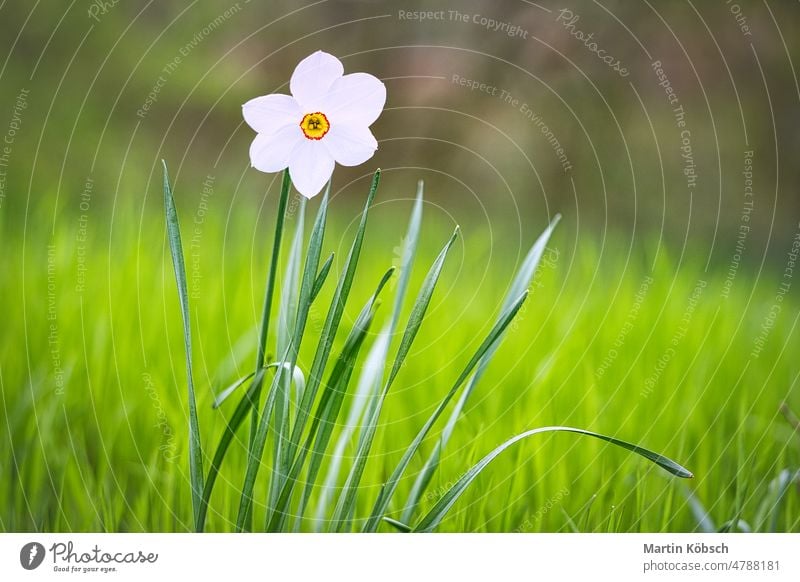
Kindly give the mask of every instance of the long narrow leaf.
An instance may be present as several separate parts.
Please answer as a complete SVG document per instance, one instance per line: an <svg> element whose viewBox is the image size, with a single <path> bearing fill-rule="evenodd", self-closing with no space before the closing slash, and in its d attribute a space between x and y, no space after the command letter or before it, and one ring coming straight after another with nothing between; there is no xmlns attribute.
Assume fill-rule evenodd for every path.
<svg viewBox="0 0 800 582"><path fill-rule="evenodd" d="M404 302L417 250L422 219L424 183L420 180L418 184L415 201L403 241L403 248L392 314L374 342L365 362L347 419L335 446L318 502L315 523L320 525L325 517L333 491L338 481L344 452L357 428L365 407L374 408L374 403L380 396L389 345L396 329Z"/></svg>
<svg viewBox="0 0 800 582"><path fill-rule="evenodd" d="M265 365L267 339L270 325L273 296L277 274L286 210L291 183L288 168L284 172L281 186L271 259L269 267L258 340L255 371L257 371ZM250 447L253 448L255 436L258 429L259 420L258 415L258 404L260 400L260 384L259 389L251 395L254 400L251 412L251 427L249 441ZM249 513L246 520L249 525Z"/></svg>
<svg viewBox="0 0 800 582"><path fill-rule="evenodd" d="M333 387L327 390L320 402L318 409L323 413L318 415L320 426L319 431L316 437L309 466L304 493L298 512L302 516L316 481L325 451L326 451L348 387L350 377L360 346L360 342L356 347L340 357L343 370L338 377L332 372L330 383ZM372 320L372 313L377 305L378 297L394 271L393 267L384 275L370 301L364 308L354 328L363 327L366 332ZM363 336L359 339L363 343ZM359 322L364 319L364 323Z"/></svg>
<svg viewBox="0 0 800 582"><path fill-rule="evenodd" d="M409 317L409 321L401 341L387 384L385 391L390 387L402 366L421 325L430 302L433 291L440 275L446 256L459 233L459 227L457 226L445 247L441 252L424 282L418 298L413 307Z"/></svg>
<svg viewBox="0 0 800 582"><path fill-rule="evenodd" d="M315 222L309 244L297 302L297 307L293 329L295 350L287 353L288 360L284 363L291 367L295 365L311 305L316 295L313 290L319 280L317 271L321 255L327 216L327 210L331 185L328 181ZM287 406L281 407L273 428L275 436L272 467L270 478L267 518L277 499L277 495L291 462L288 453L288 447L290 428L288 387L284 380L282 385L277 388L281 391L276 397L276 402L286 402ZM305 388L303 384L303 391L297 391L298 396L295 401L298 406Z"/></svg>
<svg viewBox="0 0 800 582"><path fill-rule="evenodd" d="M270 420L273 415L279 385L284 379L286 366L280 365L267 393L267 397L260 417L256 432L253 436L252 441L248 448L248 455L245 475L236 523L236 531L241 532L250 528L248 524L251 519L252 501L252 495L257 475L261 465L261 461L266 444ZM281 364L286 363L293 348L291 343L282 359ZM251 407L256 400L252 399Z"/></svg>
<svg viewBox="0 0 800 582"><path fill-rule="evenodd" d="M232 440L242 421L246 416L254 401L251 394L262 389L260 385L263 381L263 376L267 369L282 367L288 371L288 364L276 363L268 365L260 370L246 392L240 400L235 409L217 446L214 457L205 482L202 501L198 531L203 531L208 506L216 479L225 456ZM302 390L305 383L304 377L299 368L295 367L292 376L292 382ZM247 378L242 378L236 386L243 384Z"/></svg>
<svg viewBox="0 0 800 582"><path fill-rule="evenodd" d="M384 521L395 528L404 533L408 533L412 531L411 527L404 523L393 519L388 517L384 517L383 520Z"/></svg>
<svg viewBox="0 0 800 582"><path fill-rule="evenodd" d="M376 531L400 480L408 465L431 428L461 386L466 380L483 357L500 339L508 326L520 310L529 293L525 291L498 320L454 383L450 390L434 411L406 451L395 469L381 490L373 508L372 513L364 526L364 531Z"/></svg>
<svg viewBox="0 0 800 582"><path fill-rule="evenodd" d="M309 374L308 384L301 400L289 443L288 450L288 458L293 460L310 414L312 405L316 397L321 381L344 310L351 287L359 259L365 233L368 214L380 180L380 169L374 175L358 228L328 312L318 344Z"/></svg>
<svg viewBox="0 0 800 582"><path fill-rule="evenodd" d="M324 524L329 512L329 508L338 480L346 449L353 437L354 432L359 428L359 422L366 407L372 408L372 402L380 396L383 372L390 339L388 331L391 324L387 323L383 329L379 332L365 360L348 415L330 458L327 473L319 495L314 524L315 530L319 531Z"/></svg>
<svg viewBox="0 0 800 582"><path fill-rule="evenodd" d="M379 294L393 273L394 268L390 268L381 280L375 292L364 306L348 336L322 393L305 444L299 451L287 480L285 481L278 500L277 507L268 526L268 531L281 531L288 511L288 505L294 488L308 454L312 455L302 501L295 511L298 518L302 516L316 479L317 474L332 431L338 417L355 361L373 318Z"/></svg>
<svg viewBox="0 0 800 582"><path fill-rule="evenodd" d="M248 413L254 401L253 394L259 390L265 369L256 374L254 380L237 405L231 418L228 422L217 446L205 484L203 492L197 528L200 532L204 531L207 510L213 490L220 468L233 438L239 426Z"/></svg>
<svg viewBox="0 0 800 582"><path fill-rule="evenodd" d="M499 346L498 341L483 357L479 363L475 373L470 379L461 396L458 400L442 432L439 440L419 473L409 494L401 520L406 523L410 523L417 505L438 467L442 451L446 446L468 400L492 359ZM530 286L550 237L560 219L560 215L556 215L546 229L538 238L532 246L517 272L501 305L501 314Z"/></svg>
<svg viewBox="0 0 800 582"><path fill-rule="evenodd" d="M276 354L284 353L293 336L293 328L296 321L297 304L299 300L299 288L303 249L305 211L306 201L302 196L294 215L295 229L286 264L283 274L283 278L279 301L279 312L276 339Z"/></svg>
<svg viewBox="0 0 800 582"><path fill-rule="evenodd" d="M335 254L332 252L321 268L319 273L315 281L311 294L311 300L313 301L321 290L322 287L330 271Z"/></svg>
<svg viewBox="0 0 800 582"><path fill-rule="evenodd" d="M284 171L280 193L271 259L269 268L259 336L256 371L265 365L264 361L271 314L271 308L277 274L286 210L291 183L288 169Z"/></svg>
<svg viewBox="0 0 800 582"><path fill-rule="evenodd" d="M219 394L215 399L212 405L212 409L217 409L226 401L228 397L255 375L255 372L251 372L237 380L222 391Z"/></svg>
<svg viewBox="0 0 800 582"><path fill-rule="evenodd" d="M285 353L293 337L293 327L296 322L296 316L298 297L299 276L301 265L304 223L305 198L300 197L299 209L295 215L296 227L283 276L283 283L279 299L279 313L276 338L276 353ZM278 387L278 393L276 397L276 414L280 419L279 425L281 429L273 442L273 454L274 466L284 473L288 470L288 464L284 454L289 434L291 397L291 380L286 376L284 380ZM277 490L273 487L270 491L270 504L274 503Z"/></svg>
<svg viewBox="0 0 800 582"><path fill-rule="evenodd" d="M533 429L519 434L506 441L484 457L464 474L438 501L413 529L414 532L428 532L436 528L458 499L475 479L494 459L511 446L519 441L534 435L550 432L568 432L593 437L610 443L637 454L654 463L673 475L682 478L692 478L692 473L674 461L657 453L630 443L611 437L582 429L560 426Z"/></svg>
<svg viewBox="0 0 800 582"><path fill-rule="evenodd" d="M281 362L287 364L289 369L294 369L300 344L302 339L311 305L311 294L316 277L327 218L327 210L330 187L330 182L323 196L317 215L309 243L301 286L294 332L294 339L287 348ZM272 408L274 404L276 387L283 379L284 368L281 367L276 375L264 406L264 413L259 419L259 425L250 448L237 519L236 530L243 531L248 522L252 504L252 495L266 442ZM282 476L278 467L273 466L271 489L280 487ZM277 432L281 427L274 427Z"/></svg>
<svg viewBox="0 0 800 582"><path fill-rule="evenodd" d="M399 370L402 366L420 327L438 281L447 255L459 232L458 226L455 231L432 265L424 280L415 302L393 364L392 370L381 393L367 413L367 417L360 436L356 456L334 511L333 525L337 531L346 531L350 526L350 516L354 508L357 489L363 475L377 428L377 424L384 400L396 377Z"/></svg>
<svg viewBox="0 0 800 582"><path fill-rule="evenodd" d="M192 503L195 528L198 529L203 487L203 458L192 370L192 347L187 283L178 217L170 184L167 169L166 162L162 159L163 171L163 183L166 220L169 243L178 290L183 326L186 360L189 414L189 444L190 466L190 483L192 491Z"/></svg>

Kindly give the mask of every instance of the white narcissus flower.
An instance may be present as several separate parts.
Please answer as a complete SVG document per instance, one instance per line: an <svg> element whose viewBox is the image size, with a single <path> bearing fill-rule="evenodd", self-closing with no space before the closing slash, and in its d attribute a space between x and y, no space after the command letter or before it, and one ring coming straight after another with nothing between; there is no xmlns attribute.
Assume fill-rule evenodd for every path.
<svg viewBox="0 0 800 582"><path fill-rule="evenodd" d="M290 80L290 95L274 94L254 98L243 105L243 116L248 125L258 133L250 147L251 165L262 172L277 172L288 167L291 179L296 188L303 196L310 198L319 193L330 178L336 162L346 167L358 165L372 157L377 147L377 142L369 128L383 110L386 98L386 88L380 80L368 73L352 73L344 76L342 61L327 53L318 51L299 62Z"/></svg>

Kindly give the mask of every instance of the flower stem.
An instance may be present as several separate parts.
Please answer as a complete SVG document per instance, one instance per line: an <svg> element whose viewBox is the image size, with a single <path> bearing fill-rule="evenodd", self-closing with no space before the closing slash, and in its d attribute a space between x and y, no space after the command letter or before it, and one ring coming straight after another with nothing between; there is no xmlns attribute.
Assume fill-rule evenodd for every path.
<svg viewBox="0 0 800 582"><path fill-rule="evenodd" d="M265 366L266 349L274 291L277 273L281 242L291 181L288 168L284 172L281 187L271 261L268 273L257 351L256 374ZM260 385L252 395L252 406L249 445L251 452L259 422L258 404L260 400ZM248 530L251 520L252 516L248 516Z"/></svg>

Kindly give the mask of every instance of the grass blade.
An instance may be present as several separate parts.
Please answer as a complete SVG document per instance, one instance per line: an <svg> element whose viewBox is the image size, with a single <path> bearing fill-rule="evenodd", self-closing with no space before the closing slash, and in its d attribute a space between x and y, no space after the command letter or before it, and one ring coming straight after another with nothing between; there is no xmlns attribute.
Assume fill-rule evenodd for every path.
<svg viewBox="0 0 800 582"><path fill-rule="evenodd" d="M217 446L205 484L203 492L198 520L197 531L203 531L211 495L221 466L231 442L238 428L248 413L254 401L253 394L260 390L260 385L263 381L263 375L267 369L263 368L255 376L254 380L237 405L231 418L228 422ZM245 383L246 378L240 382Z"/></svg>
<svg viewBox="0 0 800 582"><path fill-rule="evenodd" d="M717 528L712 517L703 504L688 487L684 487L684 493L692 514L697 522L697 529L702 532L707 533L712 533L717 532Z"/></svg>
<svg viewBox="0 0 800 582"><path fill-rule="evenodd" d="M411 527L406 524L388 517L384 517L383 520L388 524L394 527L400 531L404 533L408 533L412 531Z"/></svg>
<svg viewBox="0 0 800 582"><path fill-rule="evenodd" d="M265 365L266 346L271 314L271 308L277 274L281 243L286 210L291 183L288 169L284 171L280 194L271 260L267 280L259 337L257 356L256 371Z"/></svg>
<svg viewBox="0 0 800 582"><path fill-rule="evenodd" d="M279 366L268 391L256 432L253 436L252 442L248 448L247 464L236 524L236 531L241 532L249 529L249 522L251 518L252 496L256 478L261 465L261 461L266 444L270 420L273 415L279 385L284 379L284 375L287 368L286 364L293 349L293 344L289 345ZM255 398L251 398L250 407L255 402ZM260 385L255 390L260 393ZM278 469L273 465L273 473Z"/></svg>
<svg viewBox="0 0 800 582"><path fill-rule="evenodd" d="M334 253L332 252L321 268L319 273L314 283L314 286L311 293L311 301L313 301L316 297L320 291L330 271L334 257Z"/></svg>
<svg viewBox="0 0 800 582"><path fill-rule="evenodd" d="M283 527L292 493L309 452L312 453L304 491L299 505L293 512L301 519L314 485L335 424L339 415L356 359L372 321L377 305L377 298L394 271L394 266L385 273L376 290L364 306L346 340L343 348L331 372L329 379L321 396L304 446L300 449L289 476L285 482L278 500L277 509L272 515L272 519L267 527L267 531L280 531Z"/></svg>
<svg viewBox="0 0 800 582"><path fill-rule="evenodd" d="M404 523L410 523L417 505L438 467L441 455L448 442L465 406L475 387L480 380L499 346L499 341L481 358L475 373L470 379L449 418L434 449L418 475L408 497L401 519ZM518 297L530 286L550 237L561 217L556 215L546 229L537 239L520 266L502 303L500 313L505 312Z"/></svg>
<svg viewBox="0 0 800 582"><path fill-rule="evenodd" d="M330 187L329 183L321 202L309 242L298 304L296 323L294 327L294 337L280 361L283 364L288 364L288 369L295 369L299 347L303 337L311 304L311 293L316 278L327 219L327 212ZM241 531L245 528L252 505L252 494L259 469L268 434L269 422L275 397L276 382L280 382L285 368L281 367L270 390L264 408L265 414L261 416L255 438L250 449L237 519L236 531ZM281 486L282 473L274 464L270 490ZM280 434L280 427L276 426L275 431Z"/></svg>
<svg viewBox="0 0 800 582"><path fill-rule="evenodd" d="M418 184L415 201L403 241L403 248L393 310L389 320L378 335L365 361L347 420L335 446L318 502L315 518L317 524L321 523L328 511L331 497L339 478L341 465L345 450L349 443L366 408L373 409L380 394L390 342L395 332L405 298L417 250L422 219L424 183L420 180Z"/></svg>
<svg viewBox="0 0 800 582"><path fill-rule="evenodd" d="M203 487L203 458L192 370L192 348L187 281L178 218L167 170L166 162L162 159L163 171L163 184L166 220L169 243L178 290L183 326L186 361L189 410L189 437L190 477L192 496L193 515L196 529L198 529Z"/></svg>
<svg viewBox="0 0 800 582"><path fill-rule="evenodd" d="M422 219L424 183L420 180L418 184L415 201L404 238L404 243L395 298L389 331L390 336L394 334L401 310L404 303L406 293L417 250Z"/></svg>
<svg viewBox="0 0 800 582"><path fill-rule="evenodd" d="M270 325L271 311L278 266L284 224L289 192L291 187L291 182L288 168L283 174L279 200L271 259L268 274L257 348L256 364L255 368L256 372L265 365L267 339ZM251 426L249 440L250 448L254 446L255 435L258 429L259 420L258 415L258 404L260 400L260 383L259 389L252 394L254 401L251 413ZM249 516L247 520L249 525Z"/></svg>
<svg viewBox="0 0 800 582"><path fill-rule="evenodd" d="M500 339L508 326L520 310L529 293L525 291L498 320L459 376L448 393L442 400L409 446L395 469L383 487L376 501L371 514L365 525L364 530L368 532L376 530L403 474L425 437L460 387L466 380L483 357Z"/></svg>
<svg viewBox="0 0 800 582"><path fill-rule="evenodd" d="M457 226L448 242L434 263L423 284L417 299L412 309L406 329L403 336L384 391L388 390L396 377L403 363L418 332L430 302L433 292L442 270L445 259L460 230Z"/></svg>
<svg viewBox="0 0 800 582"><path fill-rule="evenodd" d="M296 224L287 262L283 275L283 282L279 299L279 312L277 329L276 354L284 353L293 335L293 330L296 318L303 248L306 199L301 197L294 219Z"/></svg>
<svg viewBox="0 0 800 582"><path fill-rule="evenodd" d="M459 232L459 227L455 231L432 265L422 285L414 304L396 355L392 370L381 393L369 410L360 437L356 456L334 511L333 524L337 531L344 531L350 527L349 517L353 510L358 486L362 477L377 428L377 423L383 402L407 355L419 329L439 278L447 255Z"/></svg>
<svg viewBox="0 0 800 582"><path fill-rule="evenodd" d="M673 475L682 478L692 478L692 473L674 461L657 453L633 444L611 437L582 429L560 426L554 426L533 429L519 434L506 441L484 457L464 474L438 501L413 529L414 532L429 532L436 528L458 499L475 479L494 459L511 446L520 441L534 435L550 432L568 432L593 437L610 443L639 455L654 463Z"/></svg>
<svg viewBox="0 0 800 582"><path fill-rule="evenodd" d="M212 405L213 410L219 408L230 395L251 378L255 375L255 372L251 372L237 380L221 392L215 399Z"/></svg>
<svg viewBox="0 0 800 582"><path fill-rule="evenodd" d="M294 459L302 435L311 412L311 408L317 393L343 313L344 309L352 284L359 258L365 232L368 214L380 180L380 169L374 175L365 206L363 210L358 228L333 298L321 333L308 379L308 384L301 400L289 443L287 455L289 459Z"/></svg>
<svg viewBox="0 0 800 582"><path fill-rule="evenodd" d="M329 513L331 499L336 488L345 451L359 423L365 408L379 396L386 356L388 350L390 337L388 333L390 325L387 323L377 336L363 364L363 370L358 383L348 415L330 458L327 473L319 495L315 517L315 530L319 530Z"/></svg>
<svg viewBox="0 0 800 582"><path fill-rule="evenodd" d="M285 353L292 339L296 317L298 297L299 276L301 265L304 223L305 199L302 195L296 218L296 225L288 260L283 275L283 284L279 300L279 312L276 343L276 354ZM276 396L275 413L280 419L279 425L283 428L276 436L273 443L273 461L278 470L284 472L288 471L288 462L285 456L286 443L289 435L291 398L291 380L288 376L284 376L284 380L278 387L278 392ZM278 491L274 488L270 488L270 495L274 496ZM274 502L274 497L270 497L270 503Z"/></svg>
<svg viewBox="0 0 800 582"><path fill-rule="evenodd" d="M800 470L794 471L787 469L783 469L777 476L769 482L766 493L763 497L756 512L755 520L754 524L757 532L776 532L780 509L786 494L794 481L800 484Z"/></svg>

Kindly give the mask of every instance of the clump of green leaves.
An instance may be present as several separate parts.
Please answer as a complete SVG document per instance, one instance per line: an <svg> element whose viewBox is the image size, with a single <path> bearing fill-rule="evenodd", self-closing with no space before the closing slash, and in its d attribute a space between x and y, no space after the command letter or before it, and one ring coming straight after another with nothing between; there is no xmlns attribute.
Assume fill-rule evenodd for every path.
<svg viewBox="0 0 800 582"><path fill-rule="evenodd" d="M190 474L195 530L203 532L214 485L231 443L246 417L251 419L247 461L235 523L237 531L253 530L253 493L262 465L270 467L265 531L299 531L308 522L315 530L375 532L383 522L401 531L434 531L464 492L497 456L519 441L546 432L567 432L596 438L638 454L675 476L687 478L693 475L671 459L619 439L576 428L559 426L530 429L500 444L461 476L427 513L417 518L419 503L434 474L464 407L501 343L503 336L527 299L528 289L558 219L557 215L528 252L504 299L497 320L410 444L381 489L368 516L356 516L356 500L367 491L360 484L370 459L384 403L424 321L450 250L460 231L457 227L428 270L411 306L410 316L401 322L421 230L423 190L420 183L407 229L391 311L382 329L377 333L358 376L353 403L337 439L333 440L334 428L340 425L346 395L351 391L356 364L375 319L381 295L396 270L390 266L375 284L375 289L348 330L341 350L332 358L333 347L355 278L370 209L380 181L380 170L375 173L355 235L338 280L322 329L316 338L306 332L309 313L330 274L333 254L320 266L328 210L329 190L321 199L308 243L303 253L304 204L300 210L294 233L284 233L285 216L291 184L287 171L282 183L254 371L234 382L215 399L214 406L218 410L227 399L242 393L217 443L207 475L203 471L203 456L192 375L191 333L186 275L175 203L164 164L164 190L167 230L183 318L188 385ZM400 482L423 443L454 399L455 403L402 508L401 521L387 516ZM280 294L278 318L273 321L273 302L280 261L280 250L285 236L292 236ZM296 363L302 342L317 341L310 370L301 370ZM343 473L343 451L353 440L358 444L342 487L337 486ZM275 320L276 361L267 361L267 342ZM390 354L391 339L402 326L403 331L394 355ZM308 506L316 492L317 504L313 513ZM321 485L317 484L324 464L327 470Z"/></svg>

